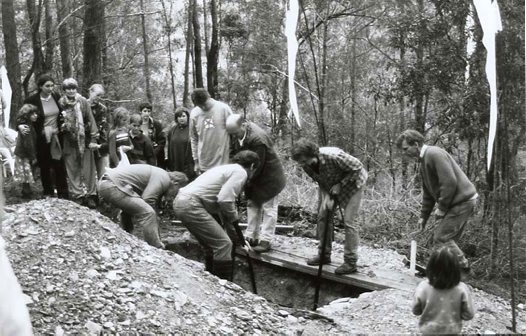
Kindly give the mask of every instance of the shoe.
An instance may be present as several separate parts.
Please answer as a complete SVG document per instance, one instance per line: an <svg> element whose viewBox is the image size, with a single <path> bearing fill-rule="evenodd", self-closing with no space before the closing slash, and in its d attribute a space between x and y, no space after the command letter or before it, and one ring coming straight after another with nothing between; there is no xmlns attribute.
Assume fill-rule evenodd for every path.
<svg viewBox="0 0 526 336"><path fill-rule="evenodd" d="M22 186L21 197L27 199L32 198L32 191L29 183L23 183Z"/></svg>
<svg viewBox="0 0 526 336"><path fill-rule="evenodd" d="M319 255L316 256L307 260L307 264L313 266L321 265L320 264L321 259ZM323 258L323 264L329 264L331 263L331 259L330 256Z"/></svg>
<svg viewBox="0 0 526 336"><path fill-rule="evenodd" d="M247 240L252 248L253 247L254 247L258 245L259 243L258 239L251 238L247 238Z"/></svg>
<svg viewBox="0 0 526 336"><path fill-rule="evenodd" d="M257 253L262 253L267 252L271 249L271 245L269 241L262 240L259 244L253 248L253 251Z"/></svg>
<svg viewBox="0 0 526 336"><path fill-rule="evenodd" d="M231 260L214 260L213 263L213 268L211 273L220 278L225 280L232 281L233 277L233 261Z"/></svg>
<svg viewBox="0 0 526 336"><path fill-rule="evenodd" d="M97 205L94 199L93 200L93 196L87 196L84 201L84 205L87 207L91 209L96 209Z"/></svg>
<svg viewBox="0 0 526 336"><path fill-rule="evenodd" d="M340 275L344 274L348 274L357 272L357 269L356 264L352 264L346 263L344 261L344 263L335 269L335 274L339 274Z"/></svg>

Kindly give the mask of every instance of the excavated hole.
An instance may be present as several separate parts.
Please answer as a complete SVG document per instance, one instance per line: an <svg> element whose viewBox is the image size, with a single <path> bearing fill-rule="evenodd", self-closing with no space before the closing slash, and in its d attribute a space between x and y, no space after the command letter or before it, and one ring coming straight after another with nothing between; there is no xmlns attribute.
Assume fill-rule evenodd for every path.
<svg viewBox="0 0 526 336"><path fill-rule="evenodd" d="M257 260L253 260L253 264L258 294L259 295L276 304L287 307L309 310L313 308L315 291L315 277L310 275L280 267L264 263ZM202 248L195 239L188 234L184 228L177 228L178 234L172 234L170 238L166 241L168 249L184 257L204 263L204 254ZM358 297L358 295L369 290L342 284L328 280L323 279L320 291L318 307L325 305L336 299L344 297ZM234 276L234 282L248 291L252 291L249 272L248 264L244 257L236 257Z"/></svg>

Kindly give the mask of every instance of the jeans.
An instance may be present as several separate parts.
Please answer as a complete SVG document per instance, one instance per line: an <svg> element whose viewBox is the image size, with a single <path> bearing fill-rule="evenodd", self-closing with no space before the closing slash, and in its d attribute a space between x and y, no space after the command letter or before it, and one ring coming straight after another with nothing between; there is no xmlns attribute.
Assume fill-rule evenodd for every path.
<svg viewBox="0 0 526 336"><path fill-rule="evenodd" d="M469 263L462 250L458 246L456 242L461 236L466 225L474 210L477 203L477 199L473 199L455 206L448 210L445 216L436 220L435 229L433 233L433 243L439 246L443 245L449 247L457 256L461 267L468 267Z"/></svg>
<svg viewBox="0 0 526 336"><path fill-rule="evenodd" d="M204 247L206 255L213 255L213 261L231 261L233 245L232 241L227 233L221 226L205 208L200 200L196 197L189 195L179 194L174 201L174 210L181 222L199 242Z"/></svg>
<svg viewBox="0 0 526 336"><path fill-rule="evenodd" d="M363 194L363 189L359 189L350 199L348 203L345 205L344 214L345 237L344 250L344 261L349 264L355 264L358 259L357 251L359 243L359 229L354 221L358 214ZM324 229L327 227L326 243L324 255L325 257L329 257L332 251L333 231L333 219L326 217L330 210L327 206L327 202L329 198L329 194L321 190L320 191L320 196L321 198L318 216L317 235L320 242L318 248L320 257L322 254L322 244ZM333 212L330 216L333 217L334 213L337 209L335 204Z"/></svg>
<svg viewBox="0 0 526 336"><path fill-rule="evenodd" d="M260 205L256 204L248 199L247 208L248 225L244 235L248 238L263 240L270 242L274 235L278 214L278 195L270 200Z"/></svg>
<svg viewBox="0 0 526 336"><path fill-rule="evenodd" d="M144 239L147 243L155 247L161 247L162 245L159 235L158 222L157 215L153 207L141 198L140 195L132 193L126 193L121 190L110 180L101 180L98 185L99 194L102 199L114 206L122 210L123 213L131 217L132 222L135 227L139 226L142 227Z"/></svg>

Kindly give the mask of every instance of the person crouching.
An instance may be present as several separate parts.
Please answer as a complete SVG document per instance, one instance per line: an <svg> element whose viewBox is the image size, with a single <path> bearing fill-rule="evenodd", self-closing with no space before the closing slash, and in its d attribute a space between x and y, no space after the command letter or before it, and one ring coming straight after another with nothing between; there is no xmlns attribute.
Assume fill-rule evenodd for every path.
<svg viewBox="0 0 526 336"><path fill-rule="evenodd" d="M238 153L232 159L233 163L214 167L201 174L192 182L180 190L174 201L174 210L181 222L196 238L205 249L205 264L206 270L223 279L231 281L233 276L233 260L232 255L233 243L227 232L231 232L234 228L243 247L250 249L249 244L245 243L244 238L238 225L238 214L235 202L237 197L242 191L245 184L250 178L259 165L259 158L257 154L251 151L246 150ZM214 218L216 214L220 216L223 228Z"/></svg>

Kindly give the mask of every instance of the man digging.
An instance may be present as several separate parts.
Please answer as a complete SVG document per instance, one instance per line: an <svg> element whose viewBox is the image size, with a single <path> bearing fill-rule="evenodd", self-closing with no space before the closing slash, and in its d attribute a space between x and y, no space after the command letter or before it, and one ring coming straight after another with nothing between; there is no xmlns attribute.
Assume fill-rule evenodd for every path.
<svg viewBox="0 0 526 336"><path fill-rule="evenodd" d="M363 194L363 188L367 179L367 172L359 160L336 147L319 147L314 143L300 138L292 149L292 159L299 163L307 174L319 184L319 198L317 228L317 235L319 240L318 255L308 260L307 264L312 265L327 264L331 263L331 255L333 235L333 227L332 222L327 215L332 213L332 208L336 206L332 201L340 205L344 212L345 237L344 252L344 263L334 270L336 274L349 274L357 271L356 263L358 258L357 251L359 240L358 227L354 224L354 220L357 216ZM321 251L322 247L323 233L327 229L325 251Z"/></svg>
<svg viewBox="0 0 526 336"><path fill-rule="evenodd" d="M437 207L435 213L436 219L433 231L433 241L435 245L442 244L449 247L458 257L459 263L463 273L467 274L470 270L469 263L462 251L455 242L461 235L468 220L474 212L478 197L475 187L450 155L444 149L434 146L424 145L424 136L416 130L406 130L396 139L396 146L402 150L404 155L412 159L420 160L420 170L422 181L423 197L420 218L418 224L423 231L436 203Z"/></svg>

